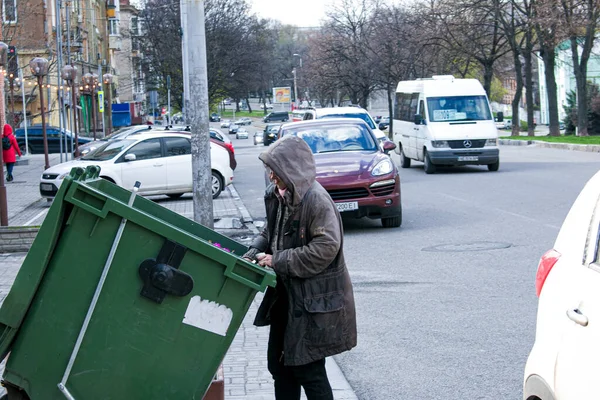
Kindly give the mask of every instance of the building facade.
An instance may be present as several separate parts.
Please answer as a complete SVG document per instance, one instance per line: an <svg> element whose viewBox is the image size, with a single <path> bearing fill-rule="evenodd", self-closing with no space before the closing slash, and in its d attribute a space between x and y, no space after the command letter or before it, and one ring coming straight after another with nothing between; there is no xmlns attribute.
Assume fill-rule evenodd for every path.
<svg viewBox="0 0 600 400"><path fill-rule="evenodd" d="M15 126L23 126L25 116L29 125L41 123L41 107L39 99L39 89L44 90L44 109L47 125L58 126L62 125L72 130L72 119L61 121L61 108L71 109L71 90L60 77L60 68L69 62L79 70L79 78L76 89L79 119L79 132L88 133L95 131L92 125L91 88L86 88L81 79L82 74L89 73L100 75L113 72L112 61L120 46L119 32L111 27L118 26L118 0L0 0L2 4L2 41L16 48L17 58L17 69L11 78L13 89L9 95L8 109L12 119L7 121ZM42 88L38 87L37 80L30 72L29 61L36 56L48 59L50 67L48 75L44 78ZM97 117L95 132L102 131L102 118ZM25 92L25 106L23 107L23 98L21 90ZM60 38L62 46L58 47L57 42ZM104 91L113 89L102 86ZM11 108L14 102L15 113Z"/></svg>

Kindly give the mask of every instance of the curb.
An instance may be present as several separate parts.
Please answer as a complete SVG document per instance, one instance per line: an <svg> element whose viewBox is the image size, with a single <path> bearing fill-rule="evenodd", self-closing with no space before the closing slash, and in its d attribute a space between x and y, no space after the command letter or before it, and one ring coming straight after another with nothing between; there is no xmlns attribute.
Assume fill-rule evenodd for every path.
<svg viewBox="0 0 600 400"><path fill-rule="evenodd" d="M542 148L549 148L576 151L595 152L600 153L600 145L582 145L578 144L558 143L554 143L542 141L533 140L505 139L499 139L499 145L525 146L530 145L535 145Z"/></svg>
<svg viewBox="0 0 600 400"><path fill-rule="evenodd" d="M256 227L255 227L253 219L240 197L233 184L232 184L227 187L233 197L234 202L239 211L242 216L241 222L254 234L257 235L260 233Z"/></svg>

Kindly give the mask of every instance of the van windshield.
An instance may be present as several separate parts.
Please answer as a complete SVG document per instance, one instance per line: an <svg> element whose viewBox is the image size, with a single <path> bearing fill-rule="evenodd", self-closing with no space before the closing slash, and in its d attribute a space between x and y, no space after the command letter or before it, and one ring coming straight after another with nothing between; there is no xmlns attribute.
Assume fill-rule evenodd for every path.
<svg viewBox="0 0 600 400"><path fill-rule="evenodd" d="M472 121L485 120L491 120L492 118L486 96L461 96L439 97L433 97L427 98L427 103L429 116L429 120L432 122Z"/></svg>

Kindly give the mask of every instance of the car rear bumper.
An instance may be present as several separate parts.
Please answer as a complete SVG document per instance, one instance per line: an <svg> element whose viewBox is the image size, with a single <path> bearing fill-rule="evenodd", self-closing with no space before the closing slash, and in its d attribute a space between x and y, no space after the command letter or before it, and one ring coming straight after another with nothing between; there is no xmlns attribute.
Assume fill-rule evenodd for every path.
<svg viewBox="0 0 600 400"><path fill-rule="evenodd" d="M432 150L428 152L432 164L439 165L486 165L495 163L499 161L499 148L479 148L477 149L461 149L439 150Z"/></svg>

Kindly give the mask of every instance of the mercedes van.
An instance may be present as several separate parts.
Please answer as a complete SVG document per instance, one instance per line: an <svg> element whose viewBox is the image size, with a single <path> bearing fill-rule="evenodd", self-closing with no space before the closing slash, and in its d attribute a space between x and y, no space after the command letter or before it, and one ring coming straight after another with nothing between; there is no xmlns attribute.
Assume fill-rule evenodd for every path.
<svg viewBox="0 0 600 400"><path fill-rule="evenodd" d="M425 173L430 174L435 173L437 166L473 165L486 165L490 171L497 171L499 167L498 133L486 93L479 81L475 79L457 79L450 75L399 82L397 87L393 115L393 139L397 146L395 150L400 156L400 160L402 168L409 168L412 160L423 162Z"/></svg>

